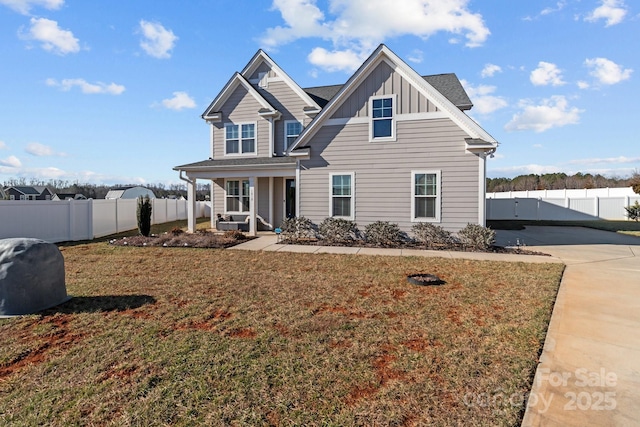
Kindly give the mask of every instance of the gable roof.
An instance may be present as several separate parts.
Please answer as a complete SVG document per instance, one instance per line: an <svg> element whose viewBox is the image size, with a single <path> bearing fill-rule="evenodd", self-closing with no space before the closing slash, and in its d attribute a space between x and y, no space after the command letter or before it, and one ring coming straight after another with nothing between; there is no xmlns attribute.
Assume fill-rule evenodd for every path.
<svg viewBox="0 0 640 427"><path fill-rule="evenodd" d="M236 72L227 83L218 95L207 108L202 115L203 120L216 118L215 115L236 89L241 86L245 88L250 95L260 104L262 112L269 114L278 114L277 110L252 86L242 74Z"/></svg>
<svg viewBox="0 0 640 427"><path fill-rule="evenodd" d="M486 141L491 144L497 145L497 141L461 110L456 104L437 89L426 79L421 76L402 60L384 44L380 44L377 48L329 101L322 110L302 132L293 145L286 151L289 153L299 147L303 147L320 128L325 120L330 117L348 97L381 62L386 62L406 79L419 91L432 102L472 138ZM451 83L452 74L435 76L431 81L445 90L449 89L453 94L457 94L454 99L465 104L464 96L458 92L465 92L461 85L457 87Z"/></svg>
<svg viewBox="0 0 640 427"><path fill-rule="evenodd" d="M458 108L462 110L467 110L471 109L473 105L471 101L455 73L447 73L443 74L422 76L425 80L441 93ZM334 85L305 88L303 89L323 108L340 90L345 84Z"/></svg>
<svg viewBox="0 0 640 427"><path fill-rule="evenodd" d="M7 187L6 190L7 191L12 189L22 194L27 195L40 195L42 191L38 191L35 187L31 186L10 186L12 187Z"/></svg>
<svg viewBox="0 0 640 427"><path fill-rule="evenodd" d="M247 79L259 66L263 62L267 63L269 66L308 106L320 109L321 105L295 82L291 77L270 58L268 54L261 49L259 49L242 71L241 74Z"/></svg>

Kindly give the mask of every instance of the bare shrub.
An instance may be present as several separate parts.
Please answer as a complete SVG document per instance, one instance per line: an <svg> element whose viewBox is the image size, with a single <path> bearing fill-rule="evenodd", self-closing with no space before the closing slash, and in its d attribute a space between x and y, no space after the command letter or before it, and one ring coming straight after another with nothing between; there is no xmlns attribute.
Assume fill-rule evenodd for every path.
<svg viewBox="0 0 640 427"><path fill-rule="evenodd" d="M285 240L290 240L292 241L315 238L316 234L312 223L307 217L295 217L291 218L288 218L284 220L281 226L283 236Z"/></svg>
<svg viewBox="0 0 640 427"><path fill-rule="evenodd" d="M333 244L334 243L343 243L352 241L357 239L358 228L355 222L348 220L336 218L326 218L319 226L319 232L321 237L325 242Z"/></svg>
<svg viewBox="0 0 640 427"><path fill-rule="evenodd" d="M376 222L369 224L365 227L365 235L368 242L381 245L393 245L403 240L404 240L404 235L397 224L386 221L376 221Z"/></svg>
<svg viewBox="0 0 640 427"><path fill-rule="evenodd" d="M486 250L495 243L495 231L487 227L476 224L469 224L458 232L458 236L461 242L465 247L476 250Z"/></svg>
<svg viewBox="0 0 640 427"><path fill-rule="evenodd" d="M456 244L457 240L453 234L442 227L431 223L422 222L413 225L412 230L417 240L428 248L436 248L440 249L444 248L448 248Z"/></svg>

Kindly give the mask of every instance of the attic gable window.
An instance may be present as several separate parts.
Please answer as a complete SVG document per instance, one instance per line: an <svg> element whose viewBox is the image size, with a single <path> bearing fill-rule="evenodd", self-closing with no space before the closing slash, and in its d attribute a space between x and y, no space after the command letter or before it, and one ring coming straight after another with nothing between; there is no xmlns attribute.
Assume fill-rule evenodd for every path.
<svg viewBox="0 0 640 427"><path fill-rule="evenodd" d="M394 120L396 99L395 94L391 96L379 96L370 98L370 141L395 141L395 118Z"/></svg>
<svg viewBox="0 0 640 427"><path fill-rule="evenodd" d="M225 124L225 155L252 154L256 154L256 148L255 123L248 123L246 124Z"/></svg>

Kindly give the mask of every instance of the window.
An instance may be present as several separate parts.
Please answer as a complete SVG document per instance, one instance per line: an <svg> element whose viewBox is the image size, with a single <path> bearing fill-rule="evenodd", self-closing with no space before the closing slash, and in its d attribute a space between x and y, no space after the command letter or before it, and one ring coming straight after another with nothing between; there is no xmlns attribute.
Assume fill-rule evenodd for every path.
<svg viewBox="0 0 640 427"><path fill-rule="evenodd" d="M385 97L376 97L370 99L371 123L370 136L371 134L371 140L395 140L394 104L395 100L395 96L387 96Z"/></svg>
<svg viewBox="0 0 640 427"><path fill-rule="evenodd" d="M266 72L262 72L258 74L259 83L258 81L258 87L264 89L268 88L268 73Z"/></svg>
<svg viewBox="0 0 640 427"><path fill-rule="evenodd" d="M330 174L330 216L354 220L354 173L346 173L344 174Z"/></svg>
<svg viewBox="0 0 640 427"><path fill-rule="evenodd" d="M256 152L255 124L225 124L225 154L255 154Z"/></svg>
<svg viewBox="0 0 640 427"><path fill-rule="evenodd" d="M225 212L249 212L249 180L226 180L226 199Z"/></svg>
<svg viewBox="0 0 640 427"><path fill-rule="evenodd" d="M427 171L425 172L412 172L412 221L440 221L440 171Z"/></svg>
<svg viewBox="0 0 640 427"><path fill-rule="evenodd" d="M285 133L284 148L285 152L293 143L298 136L302 131L302 123L295 121L285 121L284 123L285 129Z"/></svg>

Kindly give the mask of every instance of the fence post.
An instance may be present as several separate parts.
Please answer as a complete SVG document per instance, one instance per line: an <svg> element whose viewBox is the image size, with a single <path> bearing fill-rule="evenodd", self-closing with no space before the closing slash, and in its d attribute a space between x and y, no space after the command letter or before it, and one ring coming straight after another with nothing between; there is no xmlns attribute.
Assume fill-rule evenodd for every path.
<svg viewBox="0 0 640 427"><path fill-rule="evenodd" d="M87 221L88 225L88 236L89 240L93 240L95 236L93 225L93 199L89 198L87 202L88 202L88 207L87 211L88 211L87 215L88 215Z"/></svg>
<svg viewBox="0 0 640 427"><path fill-rule="evenodd" d="M598 217L598 218L600 217L599 210L599 196L594 196L594 216Z"/></svg>
<svg viewBox="0 0 640 427"><path fill-rule="evenodd" d="M116 198L115 200L114 198L115 214L115 222L116 234L120 232L119 228L118 209L118 200L120 200Z"/></svg>
<svg viewBox="0 0 640 427"><path fill-rule="evenodd" d="M69 231L68 240L70 241L74 241L74 235L75 213L75 208L74 204L75 200L74 199L70 199L68 203L69 221Z"/></svg>

